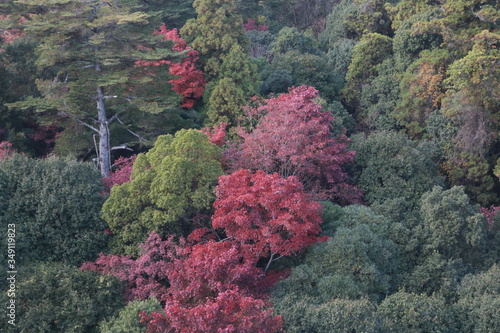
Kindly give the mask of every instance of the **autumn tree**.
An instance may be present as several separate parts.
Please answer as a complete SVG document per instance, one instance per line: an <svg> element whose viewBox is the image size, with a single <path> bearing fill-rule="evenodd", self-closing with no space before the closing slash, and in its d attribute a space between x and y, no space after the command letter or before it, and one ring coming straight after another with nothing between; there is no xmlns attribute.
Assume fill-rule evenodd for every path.
<svg viewBox="0 0 500 333"><path fill-rule="evenodd" d="M223 229L225 234L233 240L241 245L249 258L254 258L255 262L262 257L268 260L266 272L272 262L282 256L287 256L298 253L318 240L317 236L321 230L319 226L321 222L320 207L318 203L307 200L302 188L302 184L294 177L283 178L277 174L269 175L260 170L253 174L243 168L229 175L220 177L216 192L217 198L214 203L215 212L212 218L212 224L214 229Z"/></svg>
<svg viewBox="0 0 500 333"><path fill-rule="evenodd" d="M249 132L242 131L240 135L243 141L231 157L233 169L248 168L254 170L262 170L268 173L276 172L283 177L296 176L304 185L304 190L318 196L326 196L342 202L351 202L359 199L360 193L357 188L347 183L348 176L343 168L354 160L355 152L346 150L349 139L343 134L332 137L332 115L314 101L318 95L318 91L312 87L301 86L296 88L290 89L289 93L265 100L262 106L248 109L249 118L253 114L262 115L258 120L258 124Z"/></svg>
<svg viewBox="0 0 500 333"><path fill-rule="evenodd" d="M419 59L410 65L402 79L401 84L402 100L396 112L395 116L402 124L406 126L412 135L421 135L424 127L425 121L429 116L431 112L440 108L442 100L444 96L444 88L442 84L446 74L447 62L450 56L446 50L437 49L433 51L423 51L420 55Z"/></svg>
<svg viewBox="0 0 500 333"><path fill-rule="evenodd" d="M74 1L64 1L31 0L20 2L28 19L25 24L27 33L41 42L37 49L37 66L39 71L49 74L37 80L37 85L43 97L26 100L12 106L24 109L34 109L40 112L54 112L86 127L95 132L98 138L97 159L103 177L108 177L111 164L110 123L114 121L118 122L123 109L137 108L150 113L159 113L175 104L175 94L158 99L156 95L144 88L145 84L153 82L155 75L138 78L135 63L142 59L153 60L172 59L180 55L170 50L170 43L153 38L145 27L148 23L148 16L124 1L116 1L111 4L97 0L88 2ZM159 81L155 85L163 83Z"/></svg>
<svg viewBox="0 0 500 333"><path fill-rule="evenodd" d="M82 270L92 270L104 274L114 275L125 282L127 299L143 299L154 297L160 300L164 306L164 310L151 313L141 313L141 322L147 326L148 332L165 331L181 332L185 330L192 332L217 331L217 329L228 329L232 327L239 332L265 331L278 332L281 328L281 320L279 316L274 316L266 301L260 285L264 277L262 269L255 267L254 262L246 259L244 253L237 242L228 241L216 242L212 240L196 244L188 244L182 239L177 243L170 237L164 241L156 234L151 234L146 242L140 246L141 254L136 260L126 257L103 255L94 263L84 263Z"/></svg>
<svg viewBox="0 0 500 333"><path fill-rule="evenodd" d="M172 85L172 89L179 94L183 96L181 103L182 107L187 108L192 108L198 99L200 99L203 95L205 84L205 80L202 72L196 68L195 64L198 59L198 52L190 47L179 35L177 29L167 29L165 24L162 24L158 30L155 30L154 34L162 36L166 40L174 42L172 50L187 55L179 62L173 62L169 60L151 61L145 60L136 62L135 66L157 66L168 65L170 74L179 77L167 81Z"/></svg>
<svg viewBox="0 0 500 333"><path fill-rule="evenodd" d="M103 215L115 235L113 243L115 251L131 254L135 252L134 247L138 242L144 241L150 232L155 231L162 235L169 234L177 234L187 236L195 225L195 217L200 214L209 214L212 202L215 198L213 193L218 177L222 174L221 159L221 149L210 142L206 134L195 130L180 130L175 136L169 135L160 136L151 150L147 153L138 155L134 164L130 182L119 185L113 187L110 195L103 207Z"/></svg>

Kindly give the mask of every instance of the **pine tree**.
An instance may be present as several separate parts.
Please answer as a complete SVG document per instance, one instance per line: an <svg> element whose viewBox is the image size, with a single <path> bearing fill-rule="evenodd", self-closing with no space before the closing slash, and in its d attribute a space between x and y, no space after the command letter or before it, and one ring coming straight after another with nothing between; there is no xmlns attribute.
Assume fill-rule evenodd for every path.
<svg viewBox="0 0 500 333"><path fill-rule="evenodd" d="M14 105L25 109L33 108L40 112L52 111L59 116L64 116L93 130L98 136L97 159L103 177L108 177L111 165L110 124L113 120L119 120L120 112L133 108L152 113L160 113L178 99L175 93L159 95L151 90L152 85L158 92L158 85L167 84L168 79L161 78L161 74L152 70L145 72L135 65L138 60L157 60L174 57L177 53L171 52L171 41L163 41L145 28L148 23L148 14L135 10L133 2L118 0L108 2L97 0L86 1L66 0L27 0L20 3L26 17L26 32L40 42L37 52L37 68L44 75L36 83L44 98L31 99ZM111 118L110 111L115 113ZM97 101L97 113L95 107Z"/></svg>
<svg viewBox="0 0 500 333"><path fill-rule="evenodd" d="M219 75L219 80L211 92L209 100L209 108L208 115L211 122L215 124L222 122L226 122L233 126L237 123L237 119L242 113L241 106L245 105L249 99L257 94L258 82L257 67L249 58L240 45L234 43L229 53L222 63Z"/></svg>
<svg viewBox="0 0 500 333"><path fill-rule="evenodd" d="M207 80L216 79L219 74L223 60L230 51L234 44L238 44L245 48L248 44L243 27L243 20L241 16L237 14L237 0L195 0L193 6L196 10L197 14L197 18L188 20L185 25L181 30L181 33L192 47L199 51L201 61L204 65L204 70L207 74Z"/></svg>

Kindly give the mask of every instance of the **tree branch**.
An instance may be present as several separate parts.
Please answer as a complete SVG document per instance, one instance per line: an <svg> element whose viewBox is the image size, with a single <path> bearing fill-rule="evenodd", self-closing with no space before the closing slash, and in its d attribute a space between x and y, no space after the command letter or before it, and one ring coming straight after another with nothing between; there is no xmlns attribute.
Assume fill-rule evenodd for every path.
<svg viewBox="0 0 500 333"><path fill-rule="evenodd" d="M139 139L139 141L147 141L147 140L138 134L125 127L125 128L129 133L133 135ZM121 120L118 116L119 115L115 115L113 118L116 116L116 120L121 124L125 126L126 126Z"/></svg>
<svg viewBox="0 0 500 333"><path fill-rule="evenodd" d="M91 125L79 119L75 118L64 112L60 112L60 114L61 114L89 128L98 133L99 133L99 130Z"/></svg>

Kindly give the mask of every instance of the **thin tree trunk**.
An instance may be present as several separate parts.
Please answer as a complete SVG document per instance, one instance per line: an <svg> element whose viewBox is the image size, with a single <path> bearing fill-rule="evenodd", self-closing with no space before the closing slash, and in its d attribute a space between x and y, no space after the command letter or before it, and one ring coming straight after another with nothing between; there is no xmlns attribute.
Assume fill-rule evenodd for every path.
<svg viewBox="0 0 500 333"><path fill-rule="evenodd" d="M101 86L97 86L97 107L98 111L99 133L99 145L98 158L101 174L103 178L108 178L110 174L111 159L110 154L111 149L110 144L109 130L109 126L106 114L103 91Z"/></svg>

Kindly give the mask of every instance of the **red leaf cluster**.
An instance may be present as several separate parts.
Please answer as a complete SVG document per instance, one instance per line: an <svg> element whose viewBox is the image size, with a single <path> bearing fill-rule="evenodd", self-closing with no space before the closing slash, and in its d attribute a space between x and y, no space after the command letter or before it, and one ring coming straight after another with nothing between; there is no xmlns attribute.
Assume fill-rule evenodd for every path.
<svg viewBox="0 0 500 333"><path fill-rule="evenodd" d="M273 316L272 310L267 308L267 304L262 300L247 296L237 290L228 290L221 293L214 299L210 299L205 303L196 307L188 308L173 304L165 308L165 313L161 313L155 312L149 316L144 312L140 314L141 322L147 325L147 333L164 333L168 332L191 333L219 332L230 333L252 333L256 332L267 333L271 333L282 332L282 320L281 316Z"/></svg>
<svg viewBox="0 0 500 333"><path fill-rule="evenodd" d="M190 246L181 240L179 245L173 242L172 237L163 242L158 235L153 233L141 247L141 255L137 260L127 257L101 254L95 263L85 263L80 269L97 271L102 274L112 274L126 283L126 300L155 297L165 305L165 313L141 314L142 322L148 326L148 332L279 332L281 328L281 317L273 315L267 303L259 292L259 284L264 278L263 271L244 259L237 243L226 241L219 242L211 241Z"/></svg>
<svg viewBox="0 0 500 333"><path fill-rule="evenodd" d="M116 168L110 175L108 178L104 178L103 180L106 191L107 194L114 185L120 185L130 181L130 176L133 170L133 164L137 156L138 155L133 155L130 157L120 157L113 163Z"/></svg>
<svg viewBox="0 0 500 333"><path fill-rule="evenodd" d="M281 316L275 316L266 300L269 286L284 274L273 271L268 278L261 267L261 259L267 259L266 272L275 257L295 254L310 245L320 240L321 205L309 199L296 177L283 178L277 174L267 174L262 171L253 173L243 168L232 174L220 177L216 192L217 198L214 204L215 211L212 220L212 228L198 228L188 238L191 244L182 239L175 243L172 236L165 241L153 232L141 247L141 253L138 259L101 254L95 263L85 263L81 268L115 276L126 283L126 300L156 297L164 306L164 312L148 315L142 312L141 319L149 332L279 332L283 329ZM221 230L227 237L217 242L215 229Z"/></svg>
<svg viewBox="0 0 500 333"><path fill-rule="evenodd" d="M12 144L10 142L6 141L1 141L0 144L0 161L6 159L10 158L15 152L16 151L12 148Z"/></svg>
<svg viewBox="0 0 500 333"><path fill-rule="evenodd" d="M195 64L198 59L198 52L190 47L179 35L177 29L168 30L163 23L158 30L155 30L154 34L164 36L164 40L171 40L175 43L171 50L182 52L187 51L186 56L181 62L172 62L168 60L154 61L137 61L136 66L155 66L169 65L169 73L179 77L168 81L172 86L173 90L184 97L180 105L185 108L192 108L198 99L202 97L206 82L202 71L196 69Z"/></svg>
<svg viewBox="0 0 500 333"><path fill-rule="evenodd" d="M222 147L226 142L226 129L228 125L227 123L223 122L222 122L217 125L216 125L211 129L210 129L206 127L201 130L204 133L209 137L210 142L220 147Z"/></svg>
<svg viewBox="0 0 500 333"><path fill-rule="evenodd" d="M1 29L0 27L0 37L3 43L7 44L12 42L18 38L19 38L25 35L25 33L19 29L13 28L15 29ZM10 19L10 15L0 15L0 20L8 20ZM18 23L22 24L26 19L22 16L18 21Z"/></svg>
<svg viewBox="0 0 500 333"><path fill-rule="evenodd" d="M487 224L487 229L489 230L493 230L494 224L494 220L495 216L500 210L500 206L493 206L493 205L489 208L482 207L481 209L481 213L486 217L488 225Z"/></svg>
<svg viewBox="0 0 500 333"><path fill-rule="evenodd" d="M249 132L240 129L239 134L244 141L234 152L229 152L228 156L232 161L232 169L247 168L254 170L262 170L268 173L278 172L282 177L296 176L304 185L305 190L310 193L316 198L333 198L342 203L350 203L359 202L362 192L357 188L346 183L348 176L343 168L354 160L355 152L347 150L349 139L343 134L332 137L332 126L333 116L328 112L324 112L321 106L314 101L318 96L318 92L315 88L303 85L295 88L291 88L289 93L265 100L263 105L247 109L248 114L262 114L253 130Z"/></svg>
<svg viewBox="0 0 500 333"><path fill-rule="evenodd" d="M303 190L302 184L294 177L284 178L277 174L267 174L260 170L253 174L249 170L241 169L232 174L220 177L216 192L217 198L214 204L215 211L212 220L213 228L223 228L226 235L243 246L246 256L250 259L257 260L261 257L267 258L276 254L283 256L291 255L303 250L308 246L318 241L317 235L321 232L321 205L314 201L309 200Z"/></svg>
<svg viewBox="0 0 500 333"><path fill-rule="evenodd" d="M255 20L251 19L248 19L246 24L245 22L243 25L245 31L257 30L255 31L266 31L268 30L268 26L264 24L262 25L257 25L255 24Z"/></svg>
<svg viewBox="0 0 500 333"><path fill-rule="evenodd" d="M173 259L175 251L178 246L171 237L164 241L158 234L152 233L144 244L141 245L141 255L137 260L130 257L111 255L101 253L98 259L94 262L86 262L79 268L82 270L89 270L97 272L101 274L109 274L116 277L125 283L125 300L130 301L136 299L145 299L154 297L161 301L165 301L168 291L169 284L168 282L169 262Z"/></svg>

